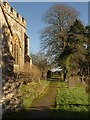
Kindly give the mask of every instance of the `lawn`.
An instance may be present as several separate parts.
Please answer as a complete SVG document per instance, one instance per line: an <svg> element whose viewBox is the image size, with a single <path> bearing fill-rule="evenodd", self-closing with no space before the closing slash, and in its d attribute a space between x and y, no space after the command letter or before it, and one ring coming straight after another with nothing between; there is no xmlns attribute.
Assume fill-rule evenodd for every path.
<svg viewBox="0 0 90 120"><path fill-rule="evenodd" d="M61 83L61 81L58 85L58 91L56 99L56 111L57 117L67 118L71 117L70 118L74 117L75 119L75 117L78 118L84 118L88 117L89 113L88 115L89 111L89 104L90 106L88 99L88 92L87 94L84 86L83 86L67 87L69 86L65 83Z"/></svg>

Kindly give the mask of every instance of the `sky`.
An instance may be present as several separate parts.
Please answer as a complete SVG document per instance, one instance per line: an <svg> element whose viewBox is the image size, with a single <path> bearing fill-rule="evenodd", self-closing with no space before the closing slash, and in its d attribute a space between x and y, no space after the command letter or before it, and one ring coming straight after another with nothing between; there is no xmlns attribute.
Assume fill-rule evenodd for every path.
<svg viewBox="0 0 90 120"><path fill-rule="evenodd" d="M70 0L7 0L10 2L55 2L53 1L58 2L86 2L90 1L90 0L72 0L74 1ZM2 1L3 1L4 0L2 0Z"/></svg>
<svg viewBox="0 0 90 120"><path fill-rule="evenodd" d="M43 21L43 17L45 13L52 5L57 4L54 2L10 2L11 6L13 7L26 19L27 23L27 33L30 38L30 54L31 52L33 53L37 53L40 49L40 34L44 27L45 27L45 23ZM87 25L88 23L88 2L64 2L64 4L68 5L74 8L78 11L80 12L80 16L79 17L81 21L82 21L84 25ZM62 2L59 2L59 4L62 4Z"/></svg>

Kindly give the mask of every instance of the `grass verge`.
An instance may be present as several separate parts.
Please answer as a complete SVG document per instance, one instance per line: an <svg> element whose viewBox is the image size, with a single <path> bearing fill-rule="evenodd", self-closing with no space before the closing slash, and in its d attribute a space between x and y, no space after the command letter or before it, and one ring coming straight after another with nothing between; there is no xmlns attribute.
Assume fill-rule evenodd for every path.
<svg viewBox="0 0 90 120"><path fill-rule="evenodd" d="M79 86L71 87L67 87L69 86L65 83L60 82L58 85L58 91L56 99L56 116L62 118L76 118L74 117L79 118L87 118L89 114L90 110L89 112L90 105L88 99L88 94L87 94L84 86Z"/></svg>
<svg viewBox="0 0 90 120"><path fill-rule="evenodd" d="M42 80L38 82L31 82L30 84L26 85L22 85L20 91L20 92L23 97L22 98L23 100L22 105L24 109L29 109L32 103L35 99L39 98L44 95L47 91L49 84L49 82L44 80Z"/></svg>

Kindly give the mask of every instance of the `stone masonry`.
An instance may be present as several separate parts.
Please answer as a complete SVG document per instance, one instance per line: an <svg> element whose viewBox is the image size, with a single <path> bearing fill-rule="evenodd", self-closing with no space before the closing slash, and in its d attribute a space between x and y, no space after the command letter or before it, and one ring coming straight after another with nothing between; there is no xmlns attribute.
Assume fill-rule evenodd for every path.
<svg viewBox="0 0 90 120"><path fill-rule="evenodd" d="M8 42L10 43L8 43L9 45L10 51L15 60L14 67L14 68L17 73L18 68L19 68L23 69L22 68L26 62L30 63L31 65L31 59L29 55L29 37L27 36L26 29L27 29L26 26L26 20L13 8L12 8L8 2L5 2L2 4L3 12L1 8L0 9L0 20L1 23L0 26L1 29L3 25L6 25L8 27L8 31L10 31L10 38Z"/></svg>
<svg viewBox="0 0 90 120"><path fill-rule="evenodd" d="M0 45L0 50L2 48L4 47L6 49L3 45L3 41L7 41L8 44L6 45L9 47L9 51L7 48L7 52L11 55L11 58L7 58L6 61L7 63L8 59L9 59L13 58L14 62L14 73L16 72L16 74L19 70L24 68L25 63L27 63L31 65L32 61L31 62L31 57L29 55L29 37L27 35L26 21L15 9L11 7L9 3L7 2L2 3L1 0L0 1L0 43L3 47L1 47ZM6 74L4 74L4 77L2 77L0 76L2 79L2 80L0 79L2 86L0 86L1 94L0 98L3 97L0 100L0 112L2 107L3 108L2 110L3 114L7 111L9 110L9 112L15 110L21 109L22 107L22 96L20 94L20 87L23 82L20 80L14 78L12 72L13 70L11 70L11 74L12 74L11 76ZM3 76L2 67L4 62L0 58L0 69L2 73ZM0 53L0 57L5 56L6 53L2 54L3 48L2 50ZM2 28L4 28L4 33L6 34L3 34L3 32ZM11 60L10 60L8 64L11 64ZM9 71L10 71L10 70L8 67Z"/></svg>

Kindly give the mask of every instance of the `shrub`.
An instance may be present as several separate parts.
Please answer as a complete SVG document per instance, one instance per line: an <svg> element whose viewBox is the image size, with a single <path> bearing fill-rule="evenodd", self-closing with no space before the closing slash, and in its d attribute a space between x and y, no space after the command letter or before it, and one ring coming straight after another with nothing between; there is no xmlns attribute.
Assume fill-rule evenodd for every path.
<svg viewBox="0 0 90 120"><path fill-rule="evenodd" d="M39 68L34 65L30 66L29 64L25 64L24 69L21 70L20 68L19 73L19 79L23 79L21 80L26 84L32 82L30 81L34 81L38 82L39 81L41 77L41 73L39 69L37 69Z"/></svg>

